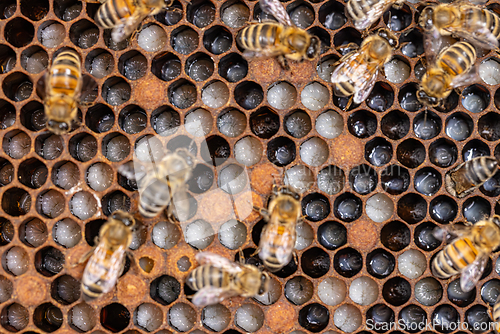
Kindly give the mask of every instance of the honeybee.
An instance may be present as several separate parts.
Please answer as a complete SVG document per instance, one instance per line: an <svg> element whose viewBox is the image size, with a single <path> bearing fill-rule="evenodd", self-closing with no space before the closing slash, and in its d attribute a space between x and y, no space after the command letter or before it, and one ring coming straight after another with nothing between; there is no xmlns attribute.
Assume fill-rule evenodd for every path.
<svg viewBox="0 0 500 334"><path fill-rule="evenodd" d="M453 89L465 85L472 83L478 80L477 72L474 66L476 59L476 50L469 42L458 42L444 48L444 42L436 27L426 32L424 40L427 67L426 72L422 77L417 95L417 100L427 106L437 107L442 104L444 100L449 96Z"/></svg>
<svg viewBox="0 0 500 334"><path fill-rule="evenodd" d="M319 54L321 50L321 43L318 37L312 36L306 31L294 25L285 9L279 0L260 0L260 4L263 11L274 16L278 21L278 23L274 22L253 23L239 31L236 39L239 46L247 51L243 52L247 58L256 57L276 57L281 66L288 71L289 67L286 59L299 62L305 60L314 60Z"/></svg>
<svg viewBox="0 0 500 334"><path fill-rule="evenodd" d="M433 260L431 266L432 273L440 279L446 279L457 274L461 274L460 283L461 289L465 292L471 291L480 279L482 275L490 255L494 249L500 245L500 216L496 215L488 219L482 220L473 225L464 226L455 224L439 229L434 232L435 236L442 239L447 235L453 237L458 237L440 251Z"/></svg>
<svg viewBox="0 0 500 334"><path fill-rule="evenodd" d="M193 304L197 306L203 306L218 303L227 298L235 296L252 297L266 293L269 288L270 278L268 274L259 270L256 266L242 263L244 258L240 255L240 263L233 262L221 256L208 252L197 253L195 257L200 266L192 270L186 278L186 284L193 290L198 291L194 296L192 300Z"/></svg>
<svg viewBox="0 0 500 334"><path fill-rule="evenodd" d="M101 27L105 29L113 29L111 36L114 42L118 43L123 41L132 34L146 17L156 14L172 5L173 0L114 0L102 1L100 2L104 2L99 8L95 17L95 22Z"/></svg>
<svg viewBox="0 0 500 334"><path fill-rule="evenodd" d="M480 48L489 49L495 49L499 46L498 39L500 36L500 18L490 10L465 2L458 1L454 3L448 4L431 5L425 8L420 16L419 23L425 30L436 29L440 35L451 35L463 38L469 42Z"/></svg>
<svg viewBox="0 0 500 334"><path fill-rule="evenodd" d="M379 1L369 0L349 0L346 5L345 11L348 16L353 20L356 29L360 30L364 30L370 27L374 23L392 6L399 9L403 6L405 0L383 0Z"/></svg>
<svg viewBox="0 0 500 334"><path fill-rule="evenodd" d="M132 180L137 180L140 195L139 208L139 212L144 216L148 218L153 218L168 207L168 217L173 218L174 203L179 220L179 215L186 215L189 210L189 204L187 194L187 182L190 178L194 167L195 159L187 149L179 147L176 151L167 153L160 161L149 166L138 166L137 161L134 167L142 167L142 169L133 171L130 164L123 165L118 168L119 172L126 177Z"/></svg>
<svg viewBox="0 0 500 334"><path fill-rule="evenodd" d="M301 213L300 196L289 187L285 186L281 187L274 185L272 191L271 198L268 205L268 209L254 207L264 218L268 223L262 230L259 246L256 251L267 269L272 272L276 272L289 263L292 258L297 236L296 226L302 222Z"/></svg>
<svg viewBox="0 0 500 334"><path fill-rule="evenodd" d="M89 255L90 258L85 268L81 282L81 289L85 295L91 298L96 298L103 294L108 292L114 287L119 276L124 269L126 252L132 241L132 229L135 225L135 219L129 214L122 211L116 211L111 215L106 223L101 228L99 232L99 241L96 248L91 252L82 258L78 263L83 263Z"/></svg>
<svg viewBox="0 0 500 334"><path fill-rule="evenodd" d="M445 186L447 191L452 195L458 198L462 198L471 193L489 179L496 174L498 167L496 158L492 157L483 157L477 157L463 163L454 168L445 174Z"/></svg>
<svg viewBox="0 0 500 334"><path fill-rule="evenodd" d="M378 32L369 36L363 40L360 47L353 43L350 44L346 47L351 51L343 56L335 65L338 65L332 74L331 80L333 84L335 95L341 97L351 97L345 109L348 109L351 103L359 104L365 100L373 89L378 74L383 65L391 59L394 50L398 45L398 38L389 30L381 27Z"/></svg>

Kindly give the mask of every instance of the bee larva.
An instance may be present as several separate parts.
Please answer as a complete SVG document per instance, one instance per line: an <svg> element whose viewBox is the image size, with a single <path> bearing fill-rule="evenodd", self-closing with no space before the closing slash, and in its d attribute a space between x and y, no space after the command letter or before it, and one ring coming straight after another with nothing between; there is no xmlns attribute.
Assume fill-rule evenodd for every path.
<svg viewBox="0 0 500 334"><path fill-rule="evenodd" d="M447 191L452 195L458 198L463 198L471 193L489 179L494 176L498 169L498 164L496 158L483 156L474 158L459 165L445 174L445 186Z"/></svg>

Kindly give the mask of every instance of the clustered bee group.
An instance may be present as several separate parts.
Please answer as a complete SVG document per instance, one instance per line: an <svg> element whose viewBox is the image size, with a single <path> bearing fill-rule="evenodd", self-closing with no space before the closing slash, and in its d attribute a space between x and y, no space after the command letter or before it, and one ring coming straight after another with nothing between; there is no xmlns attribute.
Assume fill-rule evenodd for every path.
<svg viewBox="0 0 500 334"><path fill-rule="evenodd" d="M475 82L478 77L475 66L477 49L497 49L500 35L500 19L496 14L480 5L459 0L450 4L429 5L421 12L419 24L424 33L426 72L422 78L417 95L418 100L427 107L437 107L457 88ZM296 227L303 219L299 194L287 186L274 186L267 208L255 208L268 223L263 230L256 254L263 260L264 270L246 262L241 253L239 263L208 252L197 253L196 258L200 265L188 274L186 284L196 292L192 302L199 306L216 303L236 295L251 297L263 294L268 290L270 274L281 269L292 260L297 236ZM350 97L348 105L362 103L369 95L383 66L389 61L398 45L398 36L386 27L370 33L370 28L391 7L402 7L404 0L349 0L346 5L346 13L366 36L360 46L353 43L342 46L343 56L337 63L331 77L334 92L338 97ZM492 216L474 224L456 224L435 231L436 236L454 240L443 248L432 261L432 273L442 280L460 274L462 291L470 291L480 279L490 254L500 245L500 216ZM319 38L293 24L286 10L279 0L260 0L261 10L273 16L277 21L252 22L240 30L236 40L247 58L260 57L276 57L283 70L289 70L289 61L314 61L321 52L321 43ZM122 175L137 182L140 194L139 213L146 218L154 218L166 209L168 218L175 222L187 210L186 187L194 166L195 158L187 149L177 149L155 163L153 167L135 165L133 170L123 165L120 170ZM123 268L136 223L132 214L116 211L101 228L96 247L80 260L81 264L89 258L82 279L82 290L87 296L95 298L112 290ZM57 135L70 132L75 119L82 89L87 88L82 73L80 56L73 49L64 49L55 56L45 78L41 83L48 129ZM113 29L112 37L115 42L120 42L131 36L145 18L171 6L170 0L103 0L94 21L104 29ZM458 165L445 175L446 190L453 196L460 198L467 196L495 174L498 169L495 157L479 157ZM494 321L500 321L500 298L493 310ZM442 37L448 35L460 40L449 46Z"/></svg>

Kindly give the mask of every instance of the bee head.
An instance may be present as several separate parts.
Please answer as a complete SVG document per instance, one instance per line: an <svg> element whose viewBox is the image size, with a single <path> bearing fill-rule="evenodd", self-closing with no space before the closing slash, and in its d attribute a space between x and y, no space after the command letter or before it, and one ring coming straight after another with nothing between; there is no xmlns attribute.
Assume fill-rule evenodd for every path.
<svg viewBox="0 0 500 334"><path fill-rule="evenodd" d="M417 92L417 98L422 104L430 106L435 107L440 104L441 99L445 98L449 94L446 94L447 88L446 81L444 76L440 74L436 74L430 75L425 74L422 78L422 82L421 87Z"/></svg>
<svg viewBox="0 0 500 334"><path fill-rule="evenodd" d="M261 283L259 288L258 295L261 295L269 291L270 283L270 278L268 273L262 273L261 276Z"/></svg>
<svg viewBox="0 0 500 334"><path fill-rule="evenodd" d="M48 129L52 132L58 135L64 134L69 132L71 128L70 123L66 121L58 121L53 118L61 118L65 115L69 115L73 114L73 107L66 100L61 98L54 101L49 105L45 104L45 115L49 116L46 124Z"/></svg>
<svg viewBox="0 0 500 334"><path fill-rule="evenodd" d="M427 7L423 9L420 15L419 21L419 25L426 31L430 31L434 26L433 16L434 12L434 6L427 6Z"/></svg>
<svg viewBox="0 0 500 334"><path fill-rule="evenodd" d="M458 19L456 16L457 13L448 6L439 6L434 9L433 22L436 28L440 29L448 27L453 24L454 21Z"/></svg>
<svg viewBox="0 0 500 334"><path fill-rule="evenodd" d="M48 120L47 123L47 128L52 132L55 134L59 135L64 134L69 132L70 128L69 124L66 122L61 122L53 120Z"/></svg>
<svg viewBox="0 0 500 334"><path fill-rule="evenodd" d="M125 225L128 227L133 228L135 225L135 220L129 213L120 210L113 212L113 214L111 216L112 219L115 219L120 221Z"/></svg>
<svg viewBox="0 0 500 334"><path fill-rule="evenodd" d="M318 56L319 56L321 49L321 43L318 37L314 36L312 36L310 40L310 43L306 51L306 58L309 60L313 60Z"/></svg>

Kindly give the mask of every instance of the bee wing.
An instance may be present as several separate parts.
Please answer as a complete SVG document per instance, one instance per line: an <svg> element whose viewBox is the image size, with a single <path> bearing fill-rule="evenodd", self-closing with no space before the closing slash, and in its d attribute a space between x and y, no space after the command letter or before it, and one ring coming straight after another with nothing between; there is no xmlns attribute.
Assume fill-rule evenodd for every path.
<svg viewBox="0 0 500 334"><path fill-rule="evenodd" d="M368 96L372 90L375 84L377 75L378 73L378 69L370 78L370 79L365 82L363 86L358 88L355 93L353 99L354 104L359 104L365 100Z"/></svg>
<svg viewBox="0 0 500 334"><path fill-rule="evenodd" d="M470 226L467 226L459 224L453 224L451 225L447 225L439 227L436 227L433 232L434 237L438 239L439 240L446 240L448 244L448 242L458 237L462 237L466 235L470 232Z"/></svg>
<svg viewBox="0 0 500 334"><path fill-rule="evenodd" d="M464 268L461 274L460 283L461 289L465 292L471 291L475 286L480 279L483 273L489 258L488 254L484 253L480 253L473 262Z"/></svg>
<svg viewBox="0 0 500 334"><path fill-rule="evenodd" d="M201 252L196 254L195 258L200 265L210 264L216 267L221 268L227 271L232 274L240 273L242 269L238 263L233 262L228 259L213 253L209 252Z"/></svg>
<svg viewBox="0 0 500 334"><path fill-rule="evenodd" d="M435 61L437 56L443 47L444 46L443 39L438 30L433 26L424 32L424 47L427 64L433 64Z"/></svg>
<svg viewBox="0 0 500 334"><path fill-rule="evenodd" d="M171 205L169 206L169 210L172 210L176 217L181 223L187 220L189 216L190 204L186 186L184 184L181 186L171 192L173 192Z"/></svg>
<svg viewBox="0 0 500 334"><path fill-rule="evenodd" d="M86 96L92 94L92 92L96 91L95 95L96 93L97 95L97 89L98 85L96 81L90 76L86 74L82 75L82 87L80 92L79 92L81 99L82 100L86 100Z"/></svg>
<svg viewBox="0 0 500 334"><path fill-rule="evenodd" d="M349 67L351 62L350 58L353 58L357 56L358 51L352 51L341 57L342 58L336 63L340 64L333 70L331 77L331 82L334 83L338 83L346 81L350 79L343 73L349 73L350 71Z"/></svg>
<svg viewBox="0 0 500 334"><path fill-rule="evenodd" d="M45 99L45 97L47 94L46 90L47 86L47 75L48 77L47 71L38 81L36 87L36 92L38 96L42 99Z"/></svg>
<svg viewBox="0 0 500 334"><path fill-rule="evenodd" d="M141 164L140 162L136 162L137 159L135 159L134 162L131 161L122 165L118 167L118 172L125 177L131 180L136 180L136 181L140 180L146 176L147 172L147 168L145 164Z"/></svg>
<svg viewBox="0 0 500 334"><path fill-rule="evenodd" d="M454 88L462 86L470 85L479 81L480 78L476 66L473 66L469 71L463 74L457 76L453 79L451 83L451 87Z"/></svg>
<svg viewBox="0 0 500 334"><path fill-rule="evenodd" d="M202 307L207 305L216 304L227 298L239 295L233 291L226 288L219 288L208 286L199 290L194 296L192 300L192 303L197 306Z"/></svg>
<svg viewBox="0 0 500 334"><path fill-rule="evenodd" d="M384 13L386 11L396 2L395 0L385 1L382 0L375 3L366 14L364 18L357 20L353 19L355 26L358 30L364 30L368 28L380 18ZM364 2L363 0L348 0L353 1Z"/></svg>
<svg viewBox="0 0 500 334"><path fill-rule="evenodd" d="M458 30L459 31L453 30L449 30L450 33L454 34L459 37L463 38L472 44L473 44L479 48L490 50L498 48L499 43L495 36L491 31L491 30L486 27L481 28L474 31Z"/></svg>
<svg viewBox="0 0 500 334"><path fill-rule="evenodd" d="M246 59L259 58L271 58L280 55L280 52L275 50L263 50L259 52L246 50L243 54L243 55Z"/></svg>
<svg viewBox="0 0 500 334"><path fill-rule="evenodd" d="M278 21L280 23L287 26L293 26L293 24L285 8L282 3L278 0L260 0L260 6L263 11L269 14L274 16Z"/></svg>
<svg viewBox="0 0 500 334"><path fill-rule="evenodd" d="M138 8L130 17L122 19L120 24L115 27L112 32L112 36L113 40L117 43L121 42L130 36L137 28L142 21L150 14L151 10L147 8Z"/></svg>

